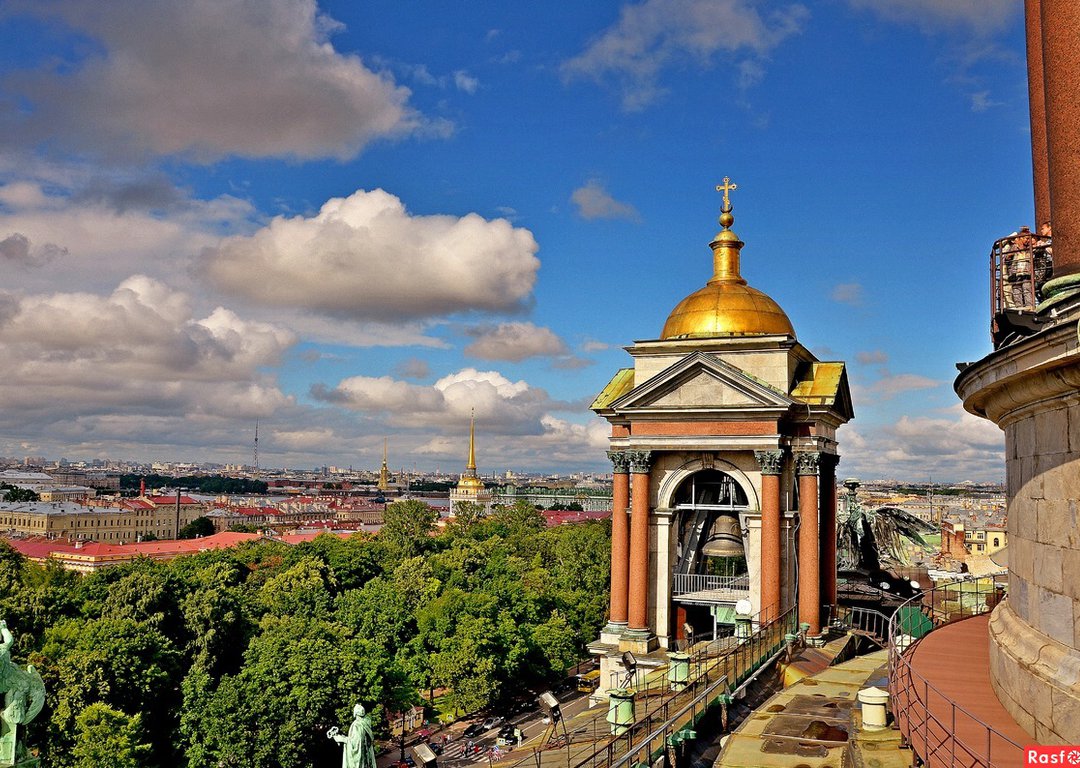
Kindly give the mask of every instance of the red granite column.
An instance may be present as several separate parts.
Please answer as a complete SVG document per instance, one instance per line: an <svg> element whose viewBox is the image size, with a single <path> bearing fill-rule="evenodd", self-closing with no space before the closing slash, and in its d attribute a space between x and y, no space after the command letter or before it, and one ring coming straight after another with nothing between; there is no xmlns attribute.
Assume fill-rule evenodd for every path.
<svg viewBox="0 0 1080 768"><path fill-rule="evenodd" d="M1080 100L1075 95L1080 92L1080 16L1080 3L1075 0L1041 0L1041 28L1042 34L1050 200L1050 216L1053 226L1054 280L1080 273Z"/></svg>
<svg viewBox="0 0 1080 768"><path fill-rule="evenodd" d="M780 500L780 476L782 469L783 451L755 451L755 455L762 473L760 569L760 615L762 623L776 618L780 615L781 597L781 523Z"/></svg>
<svg viewBox="0 0 1080 768"><path fill-rule="evenodd" d="M799 487L799 508L800 518L798 538L798 611L800 624L809 624L808 635L815 636L821 633L821 621L818 504L819 500L818 483L819 454L815 452L802 452L795 455Z"/></svg>
<svg viewBox="0 0 1080 768"><path fill-rule="evenodd" d="M821 454L819 467L820 525L820 545L821 581L820 596L823 604L833 606L837 604L837 526L836 467L839 457L831 454Z"/></svg>
<svg viewBox="0 0 1080 768"><path fill-rule="evenodd" d="M648 573L649 471L651 455L650 451L629 451L629 456L631 475L631 512L628 620L628 633L639 637L650 635L647 616L649 584Z"/></svg>
<svg viewBox="0 0 1080 768"><path fill-rule="evenodd" d="M1035 219L1033 230L1038 233L1041 224L1050 220L1050 193L1047 160L1047 126L1045 105L1043 53L1040 0L1025 0L1025 13L1027 49L1029 105L1031 134Z"/></svg>
<svg viewBox="0 0 1080 768"><path fill-rule="evenodd" d="M609 451L607 455L612 460L614 468L613 481L612 535L610 571L611 575L609 624L608 631L620 631L626 627L628 616L628 592L630 537L627 511L630 496L629 479L629 462L626 453L622 451Z"/></svg>

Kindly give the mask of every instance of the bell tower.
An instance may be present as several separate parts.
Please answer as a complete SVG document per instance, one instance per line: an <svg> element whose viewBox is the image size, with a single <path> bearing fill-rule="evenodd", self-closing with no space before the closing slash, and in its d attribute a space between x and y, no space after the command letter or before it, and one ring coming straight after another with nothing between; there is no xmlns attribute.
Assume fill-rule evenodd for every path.
<svg viewBox="0 0 1080 768"><path fill-rule="evenodd" d="M749 285L740 272L743 243L731 229L734 219L730 194L737 186L724 177L720 230L711 243L713 274L705 286L686 297L671 312L657 340L636 341L628 350L633 365L618 371L590 407L611 424L610 451L614 475L610 615L600 639L590 646L605 672L617 671L621 653L647 654L674 647L689 627L698 638L727 632L733 626L735 603L748 599L755 622L764 623L795 607L812 636L821 632L822 606L835 602L836 429L854 417L844 363L820 361L801 344L787 315L771 297Z"/></svg>

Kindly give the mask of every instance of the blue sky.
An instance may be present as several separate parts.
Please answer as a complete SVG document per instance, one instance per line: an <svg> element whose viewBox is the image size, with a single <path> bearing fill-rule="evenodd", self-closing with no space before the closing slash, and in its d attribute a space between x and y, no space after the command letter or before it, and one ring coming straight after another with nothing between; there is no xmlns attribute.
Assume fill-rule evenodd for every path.
<svg viewBox="0 0 1080 768"><path fill-rule="evenodd" d="M825 0L799 3L710 0L579 3L312 2L308 0L44 0L14 0L0 8L0 411L0 454L248 462L256 417L264 466L376 465L388 435L393 466L456 469L463 463L469 411L476 408L481 471L604 469L605 427L586 410L592 397L629 358L621 347L657 335L673 305L709 278L721 179L730 175L745 277L786 309L802 342L822 358L848 361L857 419L841 431L842 474L869 478L1002 480L1002 437L995 426L964 415L951 388L956 363L989 352L986 259L992 240L1033 221L1022 12L1019 0Z"/></svg>

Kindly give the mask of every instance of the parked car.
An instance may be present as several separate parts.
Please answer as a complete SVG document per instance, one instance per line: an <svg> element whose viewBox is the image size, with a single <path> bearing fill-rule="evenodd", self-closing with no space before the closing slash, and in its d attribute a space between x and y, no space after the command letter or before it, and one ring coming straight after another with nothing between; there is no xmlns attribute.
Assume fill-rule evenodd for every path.
<svg viewBox="0 0 1080 768"><path fill-rule="evenodd" d="M475 738L490 729L482 723L474 723L466 728L463 733L463 737L470 739Z"/></svg>
<svg viewBox="0 0 1080 768"><path fill-rule="evenodd" d="M505 721L505 718L501 716L494 716L494 715L487 718L483 723L483 727L484 731L490 730L499 726Z"/></svg>

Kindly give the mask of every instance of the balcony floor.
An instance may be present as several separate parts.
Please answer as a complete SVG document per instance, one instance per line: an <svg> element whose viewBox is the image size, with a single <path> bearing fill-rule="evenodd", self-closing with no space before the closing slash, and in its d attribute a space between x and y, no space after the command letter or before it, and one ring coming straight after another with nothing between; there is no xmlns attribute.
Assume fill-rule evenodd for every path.
<svg viewBox="0 0 1080 768"><path fill-rule="evenodd" d="M742 599L749 599L750 594L749 590L735 589L717 589L713 590L703 590L675 595L672 597L675 601L694 604L708 605L725 604L734 604Z"/></svg>
<svg viewBox="0 0 1080 768"><path fill-rule="evenodd" d="M999 702L991 686L989 672L988 613L946 625L928 634L911 651L911 669L915 675L929 681L938 690L925 690L920 682L908 682L904 690L898 691L898 704L906 700L909 706L899 706L896 715L903 732L908 721L915 726L908 739L918 754L926 756L928 744L930 753L925 761L930 768L942 768L948 766L991 766L995 768L1018 768L1023 765L1023 752L996 735L988 742L986 731L978 722L988 724L1019 745L1035 745L1034 739L1021 728ZM926 706L937 722L922 726ZM956 711L954 721L953 703L967 712ZM955 744L950 744L948 732L955 734Z"/></svg>

